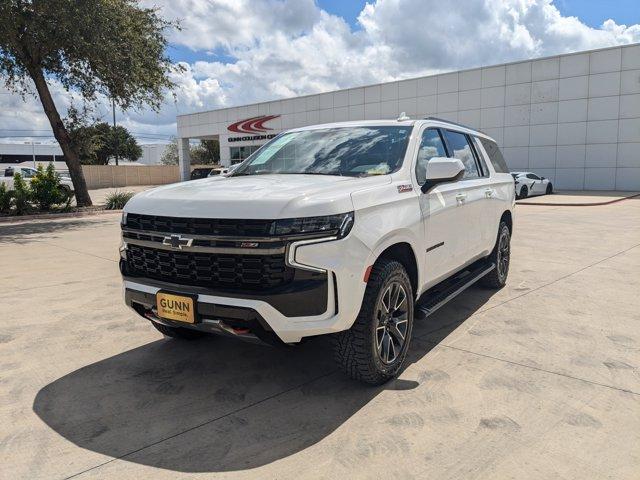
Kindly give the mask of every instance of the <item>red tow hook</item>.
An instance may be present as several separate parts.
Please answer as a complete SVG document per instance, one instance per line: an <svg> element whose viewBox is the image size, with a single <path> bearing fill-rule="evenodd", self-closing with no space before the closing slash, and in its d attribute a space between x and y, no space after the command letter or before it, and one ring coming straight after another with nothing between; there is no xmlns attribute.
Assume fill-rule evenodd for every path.
<svg viewBox="0 0 640 480"><path fill-rule="evenodd" d="M248 328L236 327L232 327L232 331L233 330L235 334L241 335L250 333L250 331Z"/></svg>

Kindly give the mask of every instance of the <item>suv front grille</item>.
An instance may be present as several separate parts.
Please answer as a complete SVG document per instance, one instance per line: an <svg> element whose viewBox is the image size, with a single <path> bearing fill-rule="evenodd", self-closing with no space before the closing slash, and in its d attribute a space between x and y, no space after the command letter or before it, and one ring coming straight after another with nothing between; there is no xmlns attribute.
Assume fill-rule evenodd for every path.
<svg viewBox="0 0 640 480"><path fill-rule="evenodd" d="M195 218L186 218L146 215L129 213L125 224L128 229L156 232L165 232L178 234L207 235L242 237L266 237L272 235L273 220L239 219L217 219Z"/></svg>
<svg viewBox="0 0 640 480"><path fill-rule="evenodd" d="M128 244L126 260L127 275L140 276L176 284L224 289L241 289L259 290L280 286L293 280L294 270L286 266L284 254L268 255L245 255L217 254L163 250Z"/></svg>

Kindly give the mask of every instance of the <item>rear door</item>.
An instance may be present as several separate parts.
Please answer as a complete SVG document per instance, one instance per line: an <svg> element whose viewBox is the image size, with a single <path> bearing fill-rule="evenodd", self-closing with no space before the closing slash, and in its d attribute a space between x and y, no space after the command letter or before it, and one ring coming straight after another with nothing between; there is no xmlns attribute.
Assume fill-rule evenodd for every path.
<svg viewBox="0 0 640 480"><path fill-rule="evenodd" d="M481 160L469 135L465 133L449 129L444 131L444 135L451 157L460 159L465 166L465 173L462 181L457 183L466 209L464 230L467 241L467 250L462 263L468 263L486 253L488 246L494 243L495 232L487 220L491 207L489 199L492 188L488 170L485 164Z"/></svg>

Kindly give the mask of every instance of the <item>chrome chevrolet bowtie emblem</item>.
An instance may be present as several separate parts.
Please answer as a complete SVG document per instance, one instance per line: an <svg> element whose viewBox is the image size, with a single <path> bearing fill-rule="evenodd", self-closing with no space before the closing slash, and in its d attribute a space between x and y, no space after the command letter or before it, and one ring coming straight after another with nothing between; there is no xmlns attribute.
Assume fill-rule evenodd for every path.
<svg viewBox="0 0 640 480"><path fill-rule="evenodd" d="M168 246L172 248L181 250L184 247L191 247L192 243L193 243L193 239L189 238L184 238L180 235L173 235L164 237L162 244Z"/></svg>

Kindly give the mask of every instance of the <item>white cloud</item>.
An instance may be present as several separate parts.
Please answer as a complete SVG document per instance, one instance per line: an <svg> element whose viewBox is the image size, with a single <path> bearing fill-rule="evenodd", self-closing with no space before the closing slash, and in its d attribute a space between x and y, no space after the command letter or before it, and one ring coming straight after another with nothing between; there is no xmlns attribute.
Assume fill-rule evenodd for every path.
<svg viewBox="0 0 640 480"><path fill-rule="evenodd" d="M600 28L589 27L575 17L564 17L550 0L466 0L452 3L432 0L378 0L365 6L358 19L360 29L353 30L343 19L325 12L312 0L144 0L145 6L158 5L164 17L181 21L183 31L171 33L171 43L197 51L223 53L219 61L200 61L185 65L187 71L174 78L178 86L175 99L169 94L159 114L148 111L127 113L122 122L134 131L147 132L175 133L175 114L373 83L445 70L451 70L640 41L640 25L625 26L608 19ZM48 128L37 102L30 101L24 104L16 97L0 94L0 128ZM55 93L63 108L69 103L59 87ZM106 117L109 112L107 104L100 109Z"/></svg>

